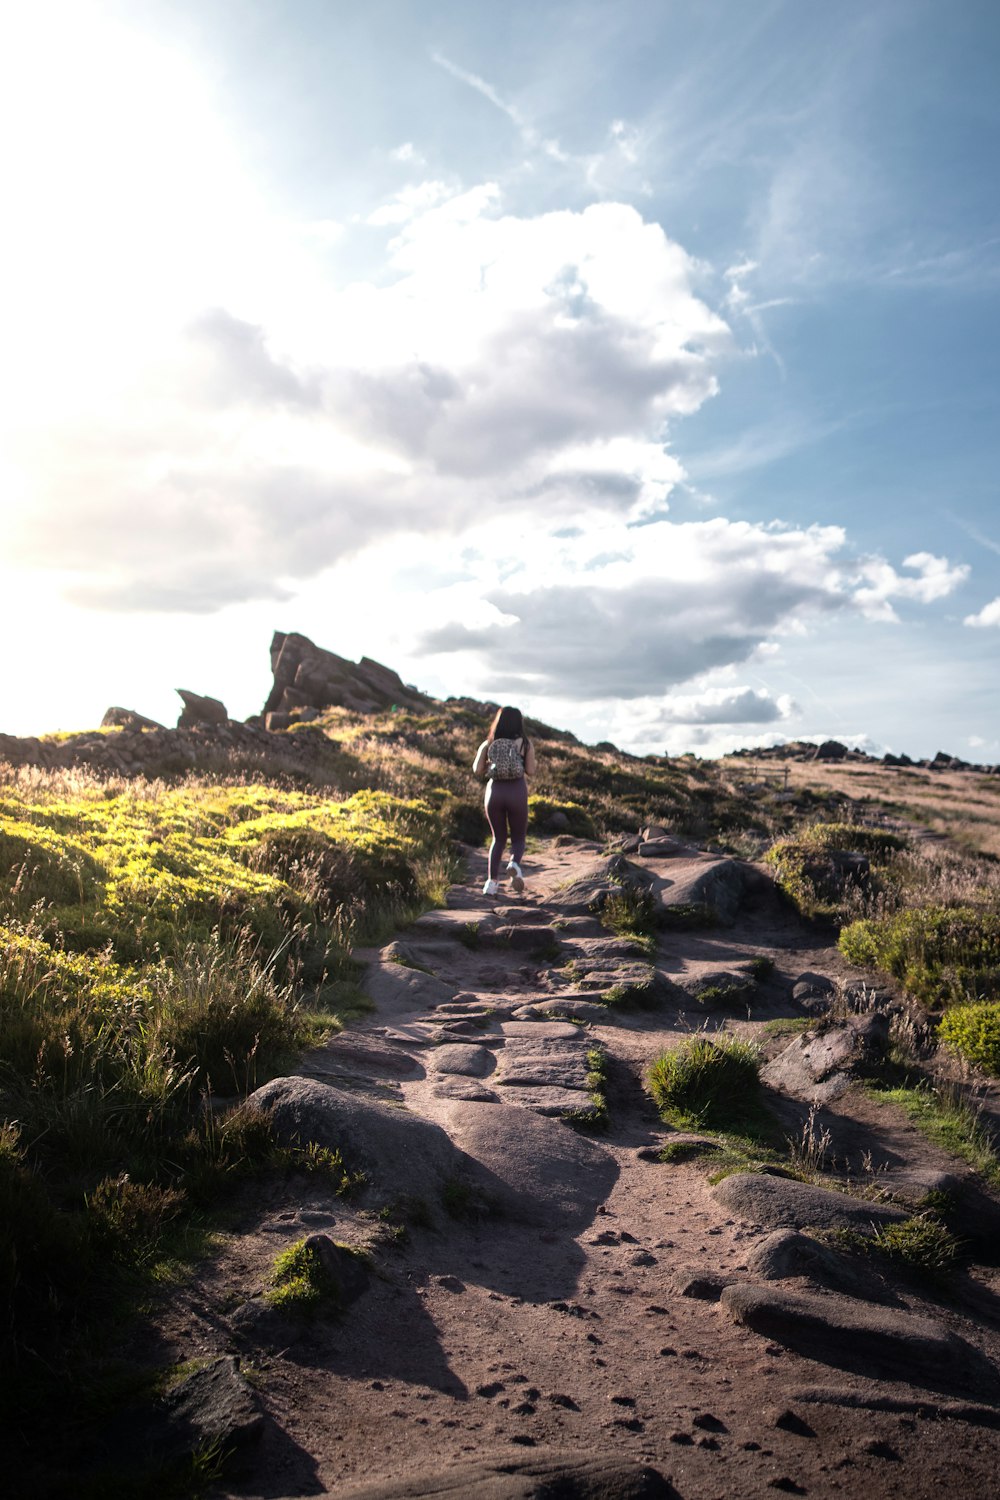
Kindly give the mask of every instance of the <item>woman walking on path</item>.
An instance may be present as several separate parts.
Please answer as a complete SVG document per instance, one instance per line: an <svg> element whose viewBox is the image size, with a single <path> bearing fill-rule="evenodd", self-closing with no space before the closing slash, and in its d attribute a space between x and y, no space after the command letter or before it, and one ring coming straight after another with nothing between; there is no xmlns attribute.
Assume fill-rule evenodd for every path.
<svg viewBox="0 0 1000 1500"><path fill-rule="evenodd" d="M511 845L511 858L506 866L514 892L521 893L525 886L521 867L527 834L528 800L526 777L535 774L534 748L525 736L521 710L506 705L497 712L487 738L478 748L473 766L474 773L486 782L485 809L492 833L488 875L482 892L490 897L497 894L501 862L509 835Z"/></svg>

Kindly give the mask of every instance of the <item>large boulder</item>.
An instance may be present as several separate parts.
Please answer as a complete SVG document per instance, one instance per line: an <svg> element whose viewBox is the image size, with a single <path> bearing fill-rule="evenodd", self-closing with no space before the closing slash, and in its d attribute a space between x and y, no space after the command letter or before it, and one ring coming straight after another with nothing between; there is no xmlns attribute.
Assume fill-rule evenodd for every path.
<svg viewBox="0 0 1000 1500"><path fill-rule="evenodd" d="M274 682L262 711L269 728L284 728L294 715L300 718L302 710L341 706L360 712L371 712L391 706L419 709L428 706L433 700L404 684L396 672L367 657L355 663L317 646L308 637L295 633L276 632L271 642L271 662ZM271 719L272 715L290 716L286 719Z"/></svg>
<svg viewBox="0 0 1000 1500"><path fill-rule="evenodd" d="M559 894L559 904L562 909L600 911L611 896L626 890L636 891L651 890L655 881L649 872L630 863L622 854L618 853L598 862Z"/></svg>
<svg viewBox="0 0 1000 1500"><path fill-rule="evenodd" d="M224 704L216 698L197 694L185 689L177 689L178 694L182 699L184 706L178 720L178 729L185 729L200 725L221 725L229 723L229 716Z"/></svg>
<svg viewBox="0 0 1000 1500"><path fill-rule="evenodd" d="M101 721L101 728L115 727L144 730L158 730L164 727L159 722L146 717L133 710L117 706L112 706L107 709Z"/></svg>
<svg viewBox="0 0 1000 1500"><path fill-rule="evenodd" d="M712 1189L712 1195L727 1211L763 1228L826 1229L854 1228L863 1231L877 1225L904 1221L909 1212L881 1203L875 1203L843 1193L810 1185L795 1179L755 1173L738 1173L726 1177Z"/></svg>
<svg viewBox="0 0 1000 1500"><path fill-rule="evenodd" d="M814 1360L855 1371L869 1377L874 1374L902 1379L910 1384L938 1389L963 1389L995 1399L999 1384L996 1370L977 1349L938 1320L888 1308L879 1308L834 1294L821 1295L792 1293L781 1288L744 1285L728 1285L721 1295L722 1306L735 1321Z"/></svg>
<svg viewBox="0 0 1000 1500"><path fill-rule="evenodd" d="M898 1303L898 1298L885 1284L874 1268L811 1237L795 1230L781 1229L767 1235L756 1243L747 1258L747 1268L751 1274L766 1281L806 1278L819 1286L873 1302Z"/></svg>
<svg viewBox="0 0 1000 1500"><path fill-rule="evenodd" d="M816 1103L828 1102L843 1095L854 1082L884 1056L889 1034L889 1018L884 1013L874 1012L868 1014L850 1016L838 1025L804 1033L761 1070L762 1081L769 1087L797 1098Z"/></svg>
<svg viewBox="0 0 1000 1500"><path fill-rule="evenodd" d="M569 1230L581 1230L591 1223L596 1209L608 1196L618 1175L618 1166L609 1152L550 1116L526 1110L514 1104L450 1101L445 1105L451 1138L484 1171L487 1195L500 1209L526 1222Z"/></svg>
<svg viewBox="0 0 1000 1500"><path fill-rule="evenodd" d="M312 1079L292 1076L274 1079L252 1094L248 1103L271 1114L276 1138L284 1144L315 1144L340 1151L349 1170L366 1172L374 1196L383 1201L401 1195L437 1196L446 1180L455 1176L464 1162L443 1128L411 1112Z"/></svg>
<svg viewBox="0 0 1000 1500"><path fill-rule="evenodd" d="M691 909L700 910L720 923L728 925L733 922L749 890L755 882L749 867L734 859L724 858L710 861L681 874L662 890L661 898L664 908L673 913Z"/></svg>

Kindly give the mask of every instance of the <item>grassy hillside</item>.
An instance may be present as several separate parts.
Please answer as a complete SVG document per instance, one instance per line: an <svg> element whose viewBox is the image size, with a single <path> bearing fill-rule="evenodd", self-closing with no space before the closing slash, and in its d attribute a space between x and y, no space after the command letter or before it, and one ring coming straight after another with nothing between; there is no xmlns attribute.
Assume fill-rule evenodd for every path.
<svg viewBox="0 0 1000 1500"><path fill-rule="evenodd" d="M348 1190L352 1168L329 1152L302 1156L274 1150L266 1120L252 1117L241 1101L253 1088L291 1063L299 1049L365 1005L351 949L381 939L419 910L440 900L469 846L482 846L488 832L470 762L488 723L488 706L453 700L427 709L360 714L333 708L272 738L274 753L247 755L206 734L203 762L165 775L107 776L83 769L0 768L0 1311L6 1342L5 1376L28 1399L65 1379L105 1314L109 1295L134 1308L144 1283L224 1206L226 1189L250 1172L323 1171ZM790 778L756 775L747 764L629 756L608 745L588 747L549 726L528 723L540 766L530 799L532 836L559 830L602 841L653 823L745 858L768 856L779 882L806 917L842 924L844 953L899 980L943 1024L942 1040L972 1063L1000 1072L998 873L988 859L924 844L876 824L886 809L932 826L949 819L964 839L977 830L979 850L1000 848L1000 804L988 777L934 778L925 802L893 772L890 786L795 765Z"/></svg>
<svg viewBox="0 0 1000 1500"><path fill-rule="evenodd" d="M440 900L461 859L460 843L481 845L486 833L481 791L468 768L485 728L483 711L453 703L427 713L354 714L339 708L277 737L271 771L206 736L205 767L157 777L100 775L85 769L0 768L0 1312L10 1349L4 1368L22 1390L49 1379L67 1330L84 1327L108 1290L132 1300L120 1268L152 1274L246 1171L320 1168L349 1176L349 1163L292 1161L271 1147L266 1122L249 1118L240 1100L311 1041L365 1004L351 950L359 942L380 940L419 910ZM532 725L542 771L530 802L536 832L553 819L573 833L595 838L658 821L707 837L737 824L741 809L721 791L713 768L691 761L638 760L607 748L591 751L560 732ZM284 753L281 742L302 736L301 754Z"/></svg>

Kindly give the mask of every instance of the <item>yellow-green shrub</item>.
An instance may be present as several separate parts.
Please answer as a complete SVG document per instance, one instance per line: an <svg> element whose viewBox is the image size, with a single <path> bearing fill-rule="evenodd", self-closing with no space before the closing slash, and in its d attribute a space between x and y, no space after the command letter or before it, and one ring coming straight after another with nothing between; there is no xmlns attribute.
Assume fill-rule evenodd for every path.
<svg viewBox="0 0 1000 1500"><path fill-rule="evenodd" d="M840 933L839 947L850 962L882 969L901 981L910 994L930 1005L960 1002L973 997L989 996L1000 990L1000 914L968 906L952 907L933 906L904 910L887 917L853 922Z"/></svg>
<svg viewBox="0 0 1000 1500"><path fill-rule="evenodd" d="M577 802L569 800L556 800L541 796L529 796L528 802L529 812L529 827L537 831L545 831L548 823L554 814L562 814L567 819L567 825L564 831L576 837L587 838L597 838L597 830L593 819L584 807Z"/></svg>
<svg viewBox="0 0 1000 1500"><path fill-rule="evenodd" d="M961 1004L946 1012L941 1021L938 1034L943 1042L969 1062L996 1076L1000 1076L1000 1001Z"/></svg>

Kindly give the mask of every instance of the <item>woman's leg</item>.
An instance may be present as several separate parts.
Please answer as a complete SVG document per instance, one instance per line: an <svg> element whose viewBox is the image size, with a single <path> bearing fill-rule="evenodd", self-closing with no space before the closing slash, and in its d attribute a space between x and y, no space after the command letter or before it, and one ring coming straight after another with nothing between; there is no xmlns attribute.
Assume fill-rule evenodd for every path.
<svg viewBox="0 0 1000 1500"><path fill-rule="evenodd" d="M489 879L498 881L502 859L508 836L508 809L505 795L506 785L491 781L487 788L485 799L485 809L492 833L492 840L489 852Z"/></svg>
<svg viewBox="0 0 1000 1500"><path fill-rule="evenodd" d="M512 850L511 857L519 866L523 860L527 835L528 815L528 798L527 783L523 780L510 783L511 795L507 810Z"/></svg>

